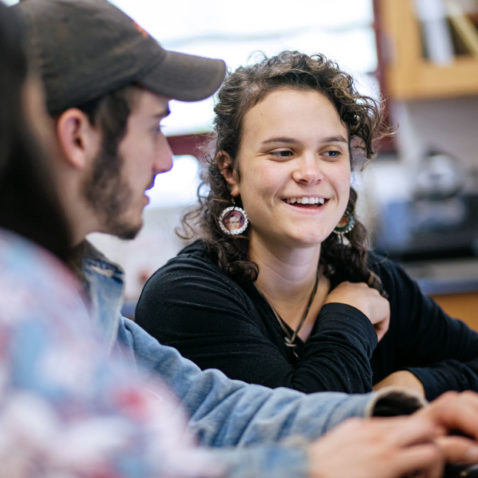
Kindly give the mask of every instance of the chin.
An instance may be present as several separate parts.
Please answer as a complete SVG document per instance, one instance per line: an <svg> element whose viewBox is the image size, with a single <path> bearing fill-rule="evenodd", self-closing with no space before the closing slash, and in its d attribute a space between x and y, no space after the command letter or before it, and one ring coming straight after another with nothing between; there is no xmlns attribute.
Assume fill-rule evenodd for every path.
<svg viewBox="0 0 478 478"><path fill-rule="evenodd" d="M130 240L135 238L138 234L142 228L143 224L142 218L138 223L133 223L124 221L123 223L119 221L111 225L109 229L109 234L113 235L121 239L125 239Z"/></svg>
<svg viewBox="0 0 478 478"><path fill-rule="evenodd" d="M305 233L295 236L294 239L297 245L299 245L302 247L311 247L319 245L327 239L330 233L323 232L319 232L315 230L315 231L309 233Z"/></svg>
<svg viewBox="0 0 478 478"><path fill-rule="evenodd" d="M141 229L141 227L137 228L134 228L126 229L120 233L116 234L115 234L118 238L126 240L131 240L135 238L137 236Z"/></svg>

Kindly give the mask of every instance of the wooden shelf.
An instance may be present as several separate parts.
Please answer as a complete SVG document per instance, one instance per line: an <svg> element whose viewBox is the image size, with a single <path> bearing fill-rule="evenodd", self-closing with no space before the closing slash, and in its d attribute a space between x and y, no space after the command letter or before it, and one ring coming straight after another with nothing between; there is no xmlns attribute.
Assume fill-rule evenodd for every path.
<svg viewBox="0 0 478 478"><path fill-rule="evenodd" d="M420 25L414 13L412 0L379 0L381 26L383 46L385 54L385 78L387 94L394 99L403 100L432 99L474 95L478 95L478 58L466 55L457 56L453 62L448 65L440 65L434 64L422 57L422 51Z"/></svg>
<svg viewBox="0 0 478 478"><path fill-rule="evenodd" d="M442 307L444 311L452 317L461 319L469 326L478 332L478 292L468 292L466 293L442 294L432 295L432 298Z"/></svg>

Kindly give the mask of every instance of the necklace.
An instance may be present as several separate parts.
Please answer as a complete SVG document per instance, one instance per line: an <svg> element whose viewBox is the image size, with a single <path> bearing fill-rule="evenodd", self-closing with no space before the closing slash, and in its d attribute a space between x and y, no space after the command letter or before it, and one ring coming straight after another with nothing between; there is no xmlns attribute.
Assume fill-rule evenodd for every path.
<svg viewBox="0 0 478 478"><path fill-rule="evenodd" d="M277 312L272 305L269 305L281 328L284 334L284 340L285 346L291 350L294 356L298 359L299 357L296 350L297 346L296 340L299 332L304 323L309 311L316 294L318 286L319 278L319 269L317 272L314 285L305 308L298 325L291 334L290 329L284 320ZM262 297L268 302L265 298L261 292Z"/></svg>

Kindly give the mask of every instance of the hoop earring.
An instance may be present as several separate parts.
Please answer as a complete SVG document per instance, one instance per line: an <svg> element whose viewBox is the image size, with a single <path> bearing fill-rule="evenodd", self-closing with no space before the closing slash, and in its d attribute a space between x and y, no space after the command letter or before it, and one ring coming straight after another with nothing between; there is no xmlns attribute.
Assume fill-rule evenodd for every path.
<svg viewBox="0 0 478 478"><path fill-rule="evenodd" d="M333 233L341 237L342 237L352 231L355 225L355 220L352 210L351 212L348 208L339 222L333 231Z"/></svg>
<svg viewBox="0 0 478 478"><path fill-rule="evenodd" d="M232 236L238 235L243 233L247 229L249 222L247 215L244 209L236 205L233 197L233 206L228 207L224 209L221 213L219 217L219 225L222 232L227 235Z"/></svg>

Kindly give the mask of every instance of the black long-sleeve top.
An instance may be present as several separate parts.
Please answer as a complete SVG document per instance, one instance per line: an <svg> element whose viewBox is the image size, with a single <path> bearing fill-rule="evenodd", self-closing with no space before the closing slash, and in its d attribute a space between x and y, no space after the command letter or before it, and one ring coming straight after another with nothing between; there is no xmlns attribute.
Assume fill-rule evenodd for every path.
<svg viewBox="0 0 478 478"><path fill-rule="evenodd" d="M435 302L420 291L417 285L400 266L380 256L369 254L369 267L378 274L389 297L391 311L390 328L378 345L375 331L367 317L354 307L337 303L323 305L309 338L303 343L298 337L297 359L284 344L284 334L270 306L251 282L239 284L222 272L207 255L201 242L197 241L183 250L155 273L146 284L137 305L135 316L137 323L163 343L177 348L186 357L196 362L203 369L216 367L232 378L276 388L283 386L309 393L319 391L341 391L351 393L369 392L373 385L394 371L409 370L423 383L427 399L432 399L448 390L478 389L478 334L460 321L447 316Z"/></svg>

